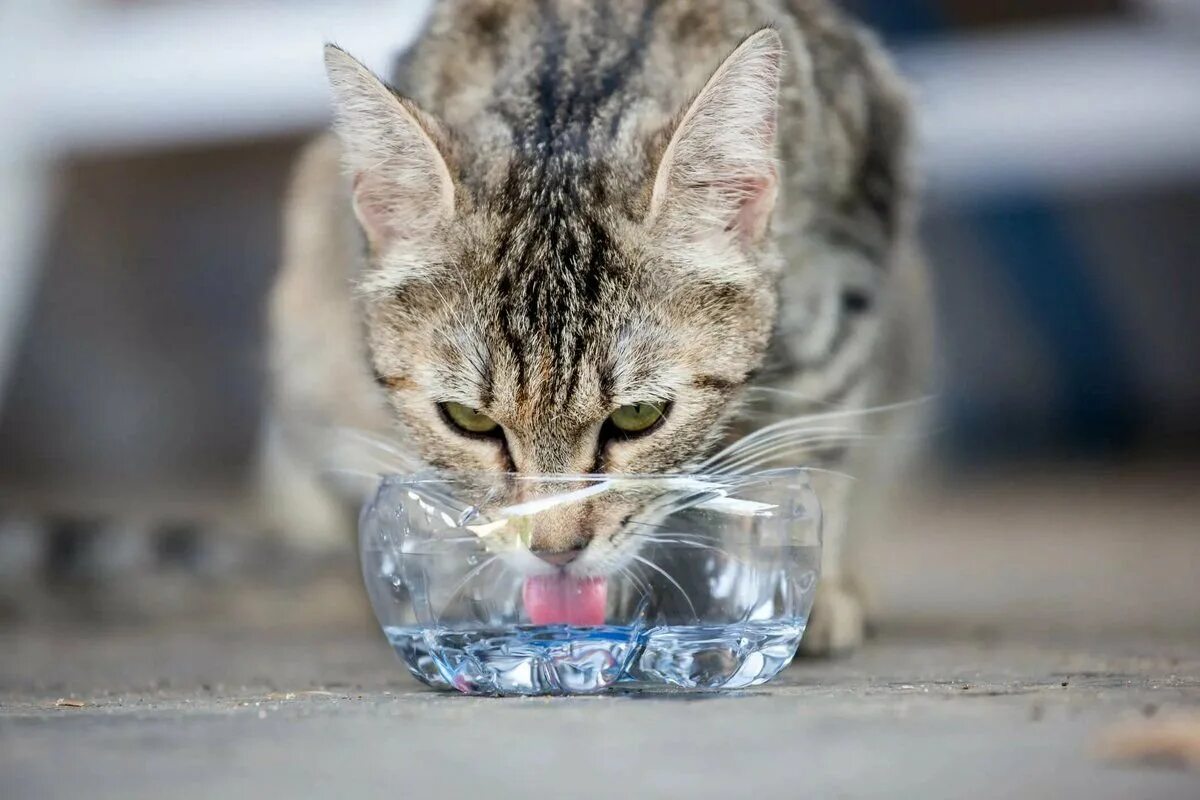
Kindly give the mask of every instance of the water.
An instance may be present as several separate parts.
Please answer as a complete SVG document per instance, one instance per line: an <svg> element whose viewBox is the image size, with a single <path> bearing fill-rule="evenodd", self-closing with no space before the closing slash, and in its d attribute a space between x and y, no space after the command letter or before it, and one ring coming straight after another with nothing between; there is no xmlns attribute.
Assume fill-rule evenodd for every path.
<svg viewBox="0 0 1200 800"><path fill-rule="evenodd" d="M791 662L804 631L805 619L795 618L720 625L609 626L581 628L565 626L516 626L504 629L470 631L409 627L388 627L384 630L393 647L416 677L431 686L474 694L508 694L527 695L593 693L607 690L680 689L738 689L758 685L771 679Z"/></svg>
<svg viewBox="0 0 1200 800"><path fill-rule="evenodd" d="M365 584L381 627L408 668L427 685L472 694L501 695L580 694L613 691L705 691L751 687L773 679L793 658L811 609L820 568L820 508L802 473L791 469L747 476L570 476L510 476L497 488L495 475L431 480L399 477L386 479L361 518L361 557ZM626 519L621 536L602 537L607 574L579 577L569 571L548 572L527 549L537 530L564 530L584 519Z"/></svg>

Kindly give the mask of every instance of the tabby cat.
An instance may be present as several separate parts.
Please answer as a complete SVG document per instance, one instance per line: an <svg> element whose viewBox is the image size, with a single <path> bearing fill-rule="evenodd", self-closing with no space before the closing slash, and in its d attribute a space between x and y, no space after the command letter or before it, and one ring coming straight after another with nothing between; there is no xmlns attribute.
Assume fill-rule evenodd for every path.
<svg viewBox="0 0 1200 800"><path fill-rule="evenodd" d="M869 485L880 457L861 447L876 407L917 394L928 347L923 269L914 235L914 196L909 170L909 106L903 86L873 38L825 0L444 0L385 82L340 48L327 46L325 58L334 98L335 132L309 145L297 167L286 216L285 251L271 306L274 394L263 454L267 506L283 529L314 543L343 541L363 486L337 476L416 468L525 473L644 473L748 469L791 463L831 469L822 487L828 516L824 576L806 645L817 652L850 648L862 638L863 614L842 558L847 515L858 490L831 472L849 470ZM574 557L621 537L617 526L534 535L530 548L569 570Z"/></svg>

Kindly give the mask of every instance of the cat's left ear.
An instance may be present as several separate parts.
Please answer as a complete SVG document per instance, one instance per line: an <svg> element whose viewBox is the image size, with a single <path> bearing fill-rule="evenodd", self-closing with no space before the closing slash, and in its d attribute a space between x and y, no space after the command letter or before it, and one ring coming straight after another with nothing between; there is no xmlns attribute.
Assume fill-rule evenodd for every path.
<svg viewBox="0 0 1200 800"><path fill-rule="evenodd" d="M446 137L439 123L407 100L398 96L361 63L335 45L325 45L325 64L335 99L335 128L343 145L343 159L353 181L354 210L374 252L385 252L399 243L418 241L432 234L440 224L452 217L455 205L455 184L438 142Z"/></svg>
<svg viewBox="0 0 1200 800"><path fill-rule="evenodd" d="M680 118L660 161L652 192L648 223L668 236L692 241L725 238L742 247L755 246L766 233L777 195L776 138L778 123L778 100L784 52L779 32L768 27L748 37L719 67Z"/></svg>

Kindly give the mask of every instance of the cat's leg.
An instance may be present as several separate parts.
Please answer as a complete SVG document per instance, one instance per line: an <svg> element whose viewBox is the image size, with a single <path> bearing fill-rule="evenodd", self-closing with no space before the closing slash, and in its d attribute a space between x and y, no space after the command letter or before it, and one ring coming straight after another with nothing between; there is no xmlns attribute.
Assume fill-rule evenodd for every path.
<svg viewBox="0 0 1200 800"><path fill-rule="evenodd" d="M849 572L845 549L846 544L851 491L845 480L817 480L824 513L822 572L818 585L816 600L801 646L801 654L808 656L826 656L844 653L854 649L863 642L865 627L863 604L855 590Z"/></svg>
<svg viewBox="0 0 1200 800"><path fill-rule="evenodd" d="M893 411L876 429L876 446L860 450L856 458L835 465L838 472L854 474L856 480L832 474L814 474L814 485L821 500L824 513L822 572L813 613L802 645L802 652L809 655L830 655L852 650L864 640L866 610L870 587L862 582L852 566L858 561L852 552L886 530L890 509L903 500L904 479L919 463L921 433L926 427L926 409L917 393L915 379L906 385L897 378L892 395L916 400L911 406ZM914 356L922 352L915 343L909 347L910 362L916 363ZM898 356L889 363L898 364L902 359Z"/></svg>
<svg viewBox="0 0 1200 800"><path fill-rule="evenodd" d="M816 602L800 647L800 655L811 657L822 657L844 654L852 651L863 643L865 628L865 619L862 601L847 582L839 580L823 580L819 585Z"/></svg>
<svg viewBox="0 0 1200 800"><path fill-rule="evenodd" d="M321 551L345 548L353 540L354 514L349 504L332 490L328 482L322 478L310 455L302 452L288 441L287 435L276 413L269 410L264 426L258 457L258 506L261 524L268 530L295 546L307 550Z"/></svg>

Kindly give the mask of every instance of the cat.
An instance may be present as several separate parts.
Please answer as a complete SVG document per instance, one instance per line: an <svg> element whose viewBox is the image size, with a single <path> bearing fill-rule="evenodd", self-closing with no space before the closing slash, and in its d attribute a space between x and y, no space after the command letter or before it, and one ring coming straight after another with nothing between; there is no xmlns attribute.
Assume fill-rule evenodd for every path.
<svg viewBox="0 0 1200 800"><path fill-rule="evenodd" d="M931 350L925 269L915 231L916 199L910 162L911 114L906 88L874 38L826 0L445 0L384 81L339 47L327 45L325 59L334 100L334 131L315 140L299 158L288 198L281 268L270 301L272 401L263 439L264 508L281 530L314 545L345 542L365 486L347 476L426 468L463 472L638 473L751 469L769 464L818 465L827 521L823 576L805 647L820 654L853 648L863 637L863 607L845 563L844 541L862 490L834 473L848 469L869 486L886 464L877 448L852 448L866 437L875 408L920 394ZM532 539L530 550L561 566L621 537L618 522L603 526L552 526Z"/></svg>

